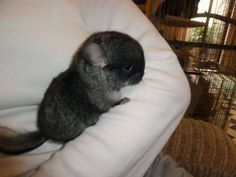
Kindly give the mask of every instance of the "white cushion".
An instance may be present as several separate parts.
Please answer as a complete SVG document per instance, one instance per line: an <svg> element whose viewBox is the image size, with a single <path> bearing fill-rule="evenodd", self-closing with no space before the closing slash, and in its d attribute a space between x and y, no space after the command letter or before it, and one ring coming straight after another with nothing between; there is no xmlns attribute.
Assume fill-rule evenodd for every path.
<svg viewBox="0 0 236 177"><path fill-rule="evenodd" d="M35 124L37 105L42 98L44 92L53 77L68 67L72 55L81 42L90 34L94 32L108 30L115 30L127 33L139 41L144 49L146 61L145 74L143 80L139 85L123 89L122 94L131 98L130 103L113 108L107 113L103 114L96 125L88 128L83 134L74 140L69 142L60 150L55 153L51 151L60 148L57 144L48 142L39 148L29 153L11 157L7 156L0 157L0 176L29 175L36 177L117 177L141 177L158 154L176 127L183 115L189 102L190 95L187 81L173 52L149 21L135 5L130 0L61 0L35 1L27 0L15 1L1 0L0 5L0 37L0 52L2 56L0 60L0 124L16 129L25 129L29 130L36 129Z"/></svg>

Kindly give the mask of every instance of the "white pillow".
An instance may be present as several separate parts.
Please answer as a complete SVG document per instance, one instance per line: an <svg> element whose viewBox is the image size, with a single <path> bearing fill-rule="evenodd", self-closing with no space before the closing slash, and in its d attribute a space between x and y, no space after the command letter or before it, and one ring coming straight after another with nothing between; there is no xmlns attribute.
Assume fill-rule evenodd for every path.
<svg viewBox="0 0 236 177"><path fill-rule="evenodd" d="M66 144L64 148L52 155L49 151L58 148L57 145L48 143L36 150L31 154L12 157L0 157L0 174L4 176L17 175L29 175L33 173L33 177L78 177L141 177L161 150L182 117L189 101L189 88L185 77L173 52L149 21L135 5L129 0L70 0L32 1L28 0L16 1L2 0L0 4L0 23L4 24L0 34L5 39L0 41L0 50L4 55L0 65L0 84L5 86L0 90L0 104L0 122L15 129L19 126L30 130L35 128L35 122L37 106L31 106L39 103L45 90L51 79L68 66L71 57L76 48L90 33L107 30L115 30L127 33L139 41L144 49L146 61L146 67L143 81L137 86L126 88L122 90L123 95L130 97L132 101L127 104L115 107L107 113L103 114L96 125L87 129L82 135ZM42 161L47 161L34 173L33 171Z"/></svg>
<svg viewBox="0 0 236 177"><path fill-rule="evenodd" d="M0 84L1 82L0 93L1 97L0 102L0 110L30 105L39 103L45 91L52 79L54 77L68 67L72 56L75 51L84 39L89 35L88 31L84 29L80 16L77 2L63 1L45 1L35 2L27 0L16 1L0 0L0 20L1 24L0 33L1 38L0 43L1 60L0 61Z"/></svg>

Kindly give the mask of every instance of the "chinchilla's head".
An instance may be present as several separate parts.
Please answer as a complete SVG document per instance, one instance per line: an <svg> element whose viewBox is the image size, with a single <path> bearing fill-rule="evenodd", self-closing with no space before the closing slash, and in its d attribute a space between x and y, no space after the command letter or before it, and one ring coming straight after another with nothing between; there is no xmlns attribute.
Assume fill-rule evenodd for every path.
<svg viewBox="0 0 236 177"><path fill-rule="evenodd" d="M74 57L74 62L73 62L78 70L83 70L84 73L97 73L92 76L97 77L101 77L105 80L114 88L118 90L124 86L136 84L140 82L144 74L145 63L143 50L140 44L135 40L129 36L125 34L118 32L110 31L112 32L102 32L96 33L92 35L84 42L79 50Z"/></svg>

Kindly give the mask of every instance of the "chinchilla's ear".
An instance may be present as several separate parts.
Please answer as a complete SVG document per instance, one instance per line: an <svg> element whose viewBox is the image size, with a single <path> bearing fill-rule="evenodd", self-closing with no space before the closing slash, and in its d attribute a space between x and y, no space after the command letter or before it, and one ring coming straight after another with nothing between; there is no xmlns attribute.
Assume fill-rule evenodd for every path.
<svg viewBox="0 0 236 177"><path fill-rule="evenodd" d="M105 66L109 63L106 62L108 62L106 56L105 57L105 52L103 48L97 44L92 42L93 43L89 43L85 46L84 51L86 56L85 58L91 65L96 66L104 67Z"/></svg>

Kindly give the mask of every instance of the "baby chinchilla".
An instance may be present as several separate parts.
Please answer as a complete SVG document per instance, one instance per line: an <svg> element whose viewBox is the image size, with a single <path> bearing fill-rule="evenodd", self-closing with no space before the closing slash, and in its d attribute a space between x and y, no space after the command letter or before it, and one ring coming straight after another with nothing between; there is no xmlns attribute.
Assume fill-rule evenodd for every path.
<svg viewBox="0 0 236 177"><path fill-rule="evenodd" d="M5 153L13 154L22 153L33 149L39 146L43 143L48 140L64 143L78 136L84 131L86 127L94 125L98 120L101 114L108 111L111 107L128 102L130 98L121 98L119 90L123 87L139 83L143 77L145 64L143 51L141 45L135 40L129 36L119 32L112 31L110 32L101 32L91 35L81 46L74 56L71 64L67 70L61 73L53 79L46 92L38 110L37 122L38 130L33 132L19 133L12 131L12 133L4 133L4 131L0 131L0 150Z"/></svg>

